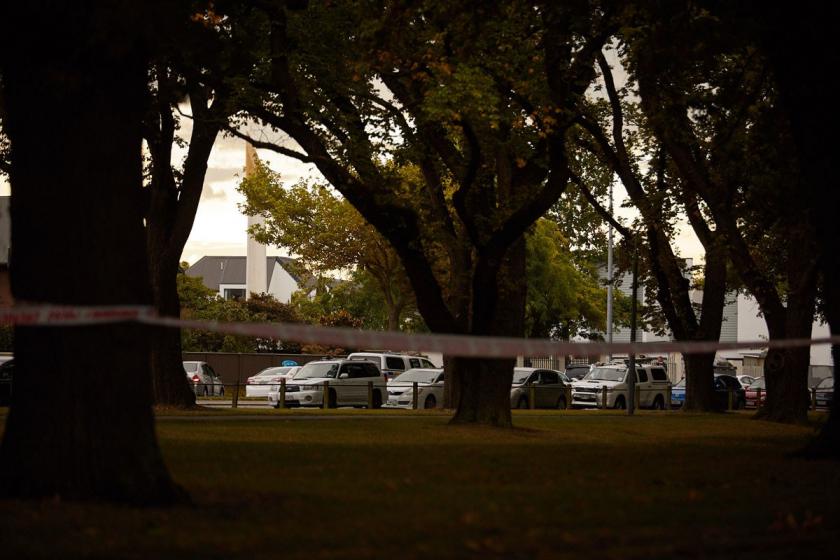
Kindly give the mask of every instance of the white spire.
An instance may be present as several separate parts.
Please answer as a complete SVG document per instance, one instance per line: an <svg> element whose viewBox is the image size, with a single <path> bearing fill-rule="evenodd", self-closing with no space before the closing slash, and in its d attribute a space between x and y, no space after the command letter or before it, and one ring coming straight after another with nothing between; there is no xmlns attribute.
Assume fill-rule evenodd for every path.
<svg viewBox="0 0 840 560"><path fill-rule="evenodd" d="M260 243L248 235L247 244L246 273L246 298L250 297L251 293L262 293L268 291L267 280L267 269L266 246ZM255 149L250 143L246 143L245 177L253 177L257 168L258 157ZM261 225L265 222L263 216L248 216L248 228L257 224Z"/></svg>

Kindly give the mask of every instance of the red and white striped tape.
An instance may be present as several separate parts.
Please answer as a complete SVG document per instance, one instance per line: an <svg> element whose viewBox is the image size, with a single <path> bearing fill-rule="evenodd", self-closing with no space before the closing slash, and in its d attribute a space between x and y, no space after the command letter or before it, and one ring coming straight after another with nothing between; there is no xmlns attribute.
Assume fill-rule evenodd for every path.
<svg viewBox="0 0 840 560"><path fill-rule="evenodd" d="M157 316L152 308L140 306L78 307L47 305L21 305L0 310L0 324L14 324L24 326L82 326L131 321L156 326L204 330L234 335L268 338L346 348L364 348L403 351L438 352L448 356L477 357L557 356L563 355L584 356L597 356L611 354L661 354L675 352L684 354L711 353L722 350L769 348L787 348L817 345L840 344L840 336L811 339L762 340L738 342L712 342L708 341L625 343L585 342L567 342L544 339L531 339L440 334L385 332L284 323L239 323L181 319Z"/></svg>

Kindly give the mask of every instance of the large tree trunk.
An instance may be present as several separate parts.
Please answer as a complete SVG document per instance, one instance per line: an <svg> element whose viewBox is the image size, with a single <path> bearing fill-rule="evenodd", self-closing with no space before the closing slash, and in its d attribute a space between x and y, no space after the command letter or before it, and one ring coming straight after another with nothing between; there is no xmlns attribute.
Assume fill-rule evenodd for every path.
<svg viewBox="0 0 840 560"><path fill-rule="evenodd" d="M472 313L472 334L522 337L524 329L525 302L526 298L525 269L526 250L524 238L520 238L507 252L497 272L483 268L480 260L475 272ZM458 358L450 361L451 370L447 370L447 382L451 387L451 397L457 408L452 420L454 424L474 423L505 427L511 427L510 394L515 359L474 359Z"/></svg>
<svg viewBox="0 0 840 560"><path fill-rule="evenodd" d="M12 144L12 243L11 276L14 298L21 301L76 305L150 304L141 200L141 135L146 73L138 38L129 26L146 18L139 4L125 2L81 9L69 1L42 12L24 2L7 6L3 28L4 126ZM151 405L148 333L141 325L123 324L91 327L32 327L15 329L15 395L0 450L0 495L5 497L98 500L138 504L169 504L184 496L168 475L158 447Z"/></svg>
<svg viewBox="0 0 840 560"><path fill-rule="evenodd" d="M765 312L771 340L787 338L811 338L815 311L816 287L816 272L815 255L818 249L811 243L812 233L802 227L791 232L791 244L797 248L787 258L787 299L783 314L776 316ZM767 390L765 405L759 412L759 417L773 421L785 423L806 423L810 400L808 388L810 357L810 347L771 349L767 355L764 368Z"/></svg>
<svg viewBox="0 0 840 560"><path fill-rule="evenodd" d="M682 410L689 412L705 412L715 410L714 373L714 366L715 352L702 354L688 354L684 356L686 375L685 401Z"/></svg>
<svg viewBox="0 0 840 560"><path fill-rule="evenodd" d="M158 405L185 408L195 407L196 397L184 372L180 329L158 327L160 328L149 329L151 349L151 373L154 404ZM178 272L178 263L164 262L165 258L156 259L159 254L150 244L149 251L150 275L155 306L161 316L180 318L180 303L175 280Z"/></svg>

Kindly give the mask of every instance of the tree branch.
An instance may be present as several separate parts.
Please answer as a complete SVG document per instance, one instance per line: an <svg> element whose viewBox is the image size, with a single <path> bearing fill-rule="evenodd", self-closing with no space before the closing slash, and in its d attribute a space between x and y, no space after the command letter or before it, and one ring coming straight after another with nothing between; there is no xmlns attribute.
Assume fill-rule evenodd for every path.
<svg viewBox="0 0 840 560"><path fill-rule="evenodd" d="M627 228L617 221L611 213L605 208L601 204L590 190L576 173L569 171L571 181L577 185L579 189L584 196L602 218L614 227L619 233L623 237L629 241L634 239L633 233Z"/></svg>
<svg viewBox="0 0 840 560"><path fill-rule="evenodd" d="M313 163L314 160L304 153L298 152L294 150L280 146L272 142L255 139L251 136L240 131L234 127L229 125L224 127L225 132L250 143L256 148L269 150L274 152L297 160L306 163Z"/></svg>

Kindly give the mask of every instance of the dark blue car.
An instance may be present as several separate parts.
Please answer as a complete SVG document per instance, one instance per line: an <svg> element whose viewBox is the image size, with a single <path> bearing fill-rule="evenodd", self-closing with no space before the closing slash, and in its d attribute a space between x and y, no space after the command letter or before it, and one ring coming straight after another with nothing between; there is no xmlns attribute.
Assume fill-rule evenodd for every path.
<svg viewBox="0 0 840 560"><path fill-rule="evenodd" d="M686 380L684 378L672 386L671 395L671 406L675 408L680 408L684 404L686 391L685 390Z"/></svg>
<svg viewBox="0 0 840 560"><path fill-rule="evenodd" d="M738 381L734 376L726 374L715 374L714 378L715 398L715 408L722 410L728 409L729 403L729 392L731 388L733 396L732 401L732 407L737 410L745 407L746 399L744 390ZM685 401L686 387L686 381L684 377L677 383L672 386L671 397L671 404L673 408L678 408L682 407Z"/></svg>

